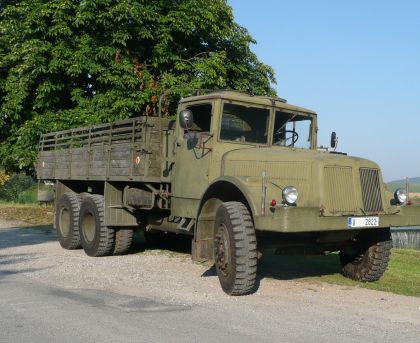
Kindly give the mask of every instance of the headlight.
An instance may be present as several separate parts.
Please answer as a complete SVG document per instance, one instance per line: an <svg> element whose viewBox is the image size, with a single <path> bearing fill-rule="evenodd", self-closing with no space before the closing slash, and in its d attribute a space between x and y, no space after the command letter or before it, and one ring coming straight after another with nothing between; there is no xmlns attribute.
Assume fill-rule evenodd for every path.
<svg viewBox="0 0 420 343"><path fill-rule="evenodd" d="M394 196L395 200L401 205L403 205L407 203L408 198L406 190L402 188L400 188L395 191Z"/></svg>
<svg viewBox="0 0 420 343"><path fill-rule="evenodd" d="M298 198L298 192L296 188L292 186L288 186L284 188L282 193L283 199L288 205L294 205L296 202Z"/></svg>

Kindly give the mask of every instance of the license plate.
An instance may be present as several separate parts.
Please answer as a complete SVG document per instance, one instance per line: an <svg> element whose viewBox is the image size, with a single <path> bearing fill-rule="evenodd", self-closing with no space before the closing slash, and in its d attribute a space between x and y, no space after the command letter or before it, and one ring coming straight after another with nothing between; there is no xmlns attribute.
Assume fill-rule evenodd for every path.
<svg viewBox="0 0 420 343"><path fill-rule="evenodd" d="M378 227L379 225L379 217L349 217L348 220L348 227L351 228L371 227Z"/></svg>

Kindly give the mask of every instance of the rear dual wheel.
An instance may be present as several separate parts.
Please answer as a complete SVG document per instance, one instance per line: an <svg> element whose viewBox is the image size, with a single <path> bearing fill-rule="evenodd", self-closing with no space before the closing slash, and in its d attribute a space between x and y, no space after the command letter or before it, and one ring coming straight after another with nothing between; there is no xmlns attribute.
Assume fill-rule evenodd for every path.
<svg viewBox="0 0 420 343"><path fill-rule="evenodd" d="M104 200L103 196L94 194L96 195L90 195L84 198L80 207L79 220L79 228L81 243L82 246L87 255L94 257L105 256L110 255L113 251L115 239L115 230L104 225Z"/></svg>
<svg viewBox="0 0 420 343"><path fill-rule="evenodd" d="M127 254L131 247L133 242L134 233L134 229L129 229L121 228L116 230L115 235L115 244L113 252L113 255L122 255Z"/></svg>
<svg viewBox="0 0 420 343"><path fill-rule="evenodd" d="M56 226L58 240L61 246L65 249L75 249L80 248L81 245L79 233L79 215L81 199L80 195L73 192L69 192L62 195L57 204L55 212L55 228Z"/></svg>
<svg viewBox="0 0 420 343"><path fill-rule="evenodd" d="M81 195L73 192L68 192L61 197L57 205L55 219L58 239L61 246L66 249L74 249L82 247L88 256L94 256L121 255L127 253L131 246L133 241L133 230L123 228L115 229L104 225L104 199L102 195L92 195L85 193Z"/></svg>
<svg viewBox="0 0 420 343"><path fill-rule="evenodd" d="M79 225L81 244L87 255L95 257L113 255L121 255L127 253L132 244L133 238L133 229L115 229L104 225L104 197L101 195L91 195L84 198L80 207L79 221Z"/></svg>

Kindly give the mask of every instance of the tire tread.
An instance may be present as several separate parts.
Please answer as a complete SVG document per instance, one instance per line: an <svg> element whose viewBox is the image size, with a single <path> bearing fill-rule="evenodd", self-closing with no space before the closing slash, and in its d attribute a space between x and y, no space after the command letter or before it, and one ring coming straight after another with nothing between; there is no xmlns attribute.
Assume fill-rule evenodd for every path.
<svg viewBox="0 0 420 343"><path fill-rule="evenodd" d="M92 201L98 213L98 218L96 218L99 224L99 234L97 238L97 245L96 249L88 248L84 247L85 252L90 256L95 257L99 257L111 255L114 249L115 239L115 230L112 228L104 225L104 196L97 194L91 194L89 195L85 195L83 201ZM82 230L82 226L80 224L78 229ZM83 245L83 239L82 241L82 247ZM82 234L79 235L82 236Z"/></svg>
<svg viewBox="0 0 420 343"><path fill-rule="evenodd" d="M59 202L66 201L61 199L66 198L68 201L70 206L69 210L70 210L71 221L73 224L69 231L71 236L69 240L64 238L59 235L59 241L61 246L66 249L71 250L78 249L81 247L81 243L79 231L79 213L80 209L81 199L80 195L74 192L68 192L64 193ZM57 207L56 214L55 222L56 224L56 228L59 229L59 220L58 216L59 214L59 210Z"/></svg>
<svg viewBox="0 0 420 343"><path fill-rule="evenodd" d="M357 256L353 261L350 256L340 252L340 259L342 266L343 275L353 280L365 282L371 282L379 280L382 276L387 268L391 253L392 241L389 229L380 233L379 233L377 237L372 236L369 241L369 245L363 255ZM355 262L358 258L358 263Z"/></svg>
<svg viewBox="0 0 420 343"><path fill-rule="evenodd" d="M232 289L227 293L231 295L244 295L252 293L255 287L257 271L257 244L253 222L248 210L243 203L233 201L231 202L227 202L221 205L225 207L231 219L233 235L233 242L235 249L236 267L235 265L236 273L234 283Z"/></svg>
<svg viewBox="0 0 420 343"><path fill-rule="evenodd" d="M117 229L115 233L115 244L114 248L113 255L122 255L127 253L131 247L132 245L134 233L132 229Z"/></svg>

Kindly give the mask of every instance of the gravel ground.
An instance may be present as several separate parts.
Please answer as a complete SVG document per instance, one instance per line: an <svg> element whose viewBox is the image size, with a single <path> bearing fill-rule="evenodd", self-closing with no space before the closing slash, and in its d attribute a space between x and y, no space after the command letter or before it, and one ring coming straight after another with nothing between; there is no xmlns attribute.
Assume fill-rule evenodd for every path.
<svg viewBox="0 0 420 343"><path fill-rule="evenodd" d="M410 297L351 287L325 284L310 284L292 280L280 280L266 277L261 280L257 293L247 297L229 297L222 292L213 269L207 266L192 263L188 255L151 252L124 256L93 258L86 256L82 250L68 251L61 248L55 239L55 232L47 229L18 228L18 223L0 222L0 299L0 328L13 328L15 319L9 319L10 311L20 313L16 308L15 298L22 296L10 293L13 287L20 287L25 297L42 299L59 294L68 294L87 307L78 307L73 311L81 311L80 319L91 310L91 303L106 303L106 307L94 309L104 316L111 310L117 321L127 310L127 301L137 304L136 310L150 306L165 307L160 313L177 312L171 320L174 326L182 329L183 336L165 336L169 331L153 325L142 316L142 326L137 329L159 341L197 341L208 342L229 340L238 341L271 341L276 340L306 342L311 341L335 342L339 340L345 342L393 342L397 341L420 342L420 298ZM132 315L128 321L124 319L125 325L131 329L120 335L122 341L136 341L136 315ZM24 341L18 330L9 336ZM56 307L54 300L49 307L59 312L65 310ZM77 341L88 336L72 336L70 341ZM157 323L163 318L156 314L156 318L149 319ZM51 291L47 294L42 292L43 285ZM28 284L33 285L33 295L29 290ZM84 320L82 325L89 325L89 320Z"/></svg>

